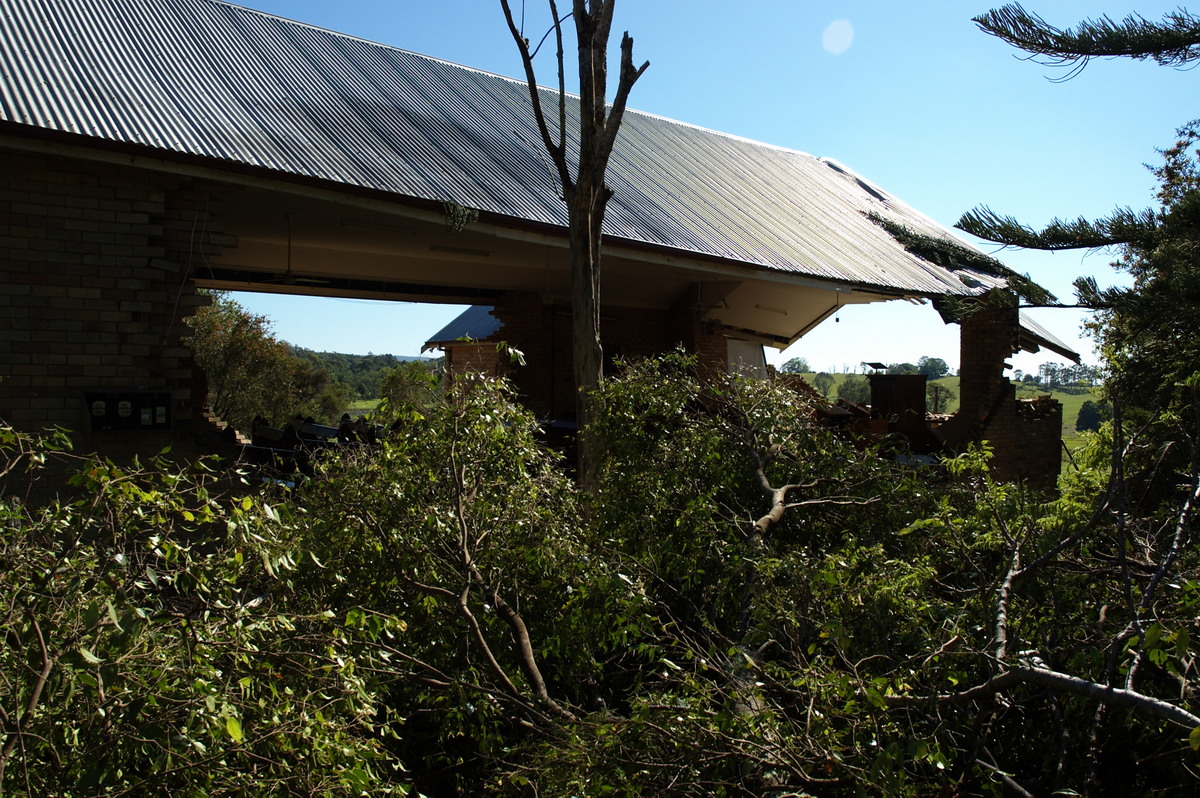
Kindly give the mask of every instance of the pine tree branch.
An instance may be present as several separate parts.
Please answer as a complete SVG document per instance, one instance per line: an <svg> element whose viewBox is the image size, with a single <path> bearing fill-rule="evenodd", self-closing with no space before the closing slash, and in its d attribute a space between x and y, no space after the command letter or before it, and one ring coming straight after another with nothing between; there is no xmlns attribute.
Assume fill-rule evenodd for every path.
<svg viewBox="0 0 1200 798"><path fill-rule="evenodd" d="M885 230L911 254L949 269L971 269L998 277L1010 277L1016 274L998 260L947 238L934 237L916 232L904 225L893 221L873 211L863 214L871 221Z"/></svg>
<svg viewBox="0 0 1200 798"><path fill-rule="evenodd" d="M1007 291L1004 300L1006 304L1013 295L1035 304L1057 303L1057 298L1026 276L1018 274L993 257L946 238L941 238L915 232L904 225L892 221L872 211L865 214L871 221L884 229L911 254L950 270L967 269L1005 279Z"/></svg>
<svg viewBox="0 0 1200 798"><path fill-rule="evenodd" d="M1033 59L1051 66L1075 65L1072 76L1093 57L1126 57L1141 60L1150 59L1163 66L1181 66L1200 58L1200 19L1182 9L1166 13L1160 22L1152 22L1137 14L1131 14L1118 23L1106 16L1080 22L1075 28L1064 30L1051 25L1037 15L1027 11L1019 4L1009 4L981 15L973 20L984 31L1030 54Z"/></svg>
<svg viewBox="0 0 1200 798"><path fill-rule="evenodd" d="M1003 246L1052 251L1076 249L1095 249L1112 246L1127 245L1152 246L1159 233L1161 218L1155 210L1135 212L1128 208L1115 210L1109 217L1094 221L1081 218L1071 221L1054 219L1040 232L1010 216L1002 216L986 206L982 206L965 213L956 224L957 228L977 237Z"/></svg>

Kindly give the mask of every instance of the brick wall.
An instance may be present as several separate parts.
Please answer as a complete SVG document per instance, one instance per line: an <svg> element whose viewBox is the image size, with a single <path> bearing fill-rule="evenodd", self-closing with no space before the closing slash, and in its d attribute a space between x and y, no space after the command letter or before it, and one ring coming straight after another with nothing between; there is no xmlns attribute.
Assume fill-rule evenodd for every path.
<svg viewBox="0 0 1200 798"><path fill-rule="evenodd" d="M510 292L499 298L492 313L504 324L491 340L505 342L523 352L526 365L505 370L524 402L538 415L548 418L573 420L577 411L572 349L571 315L568 307L544 302L533 293ZM726 342L719 329L704 324L695 303L686 296L671 311L604 306L601 313L601 334L606 362L610 368L613 360L619 358L633 359L664 353L680 347L697 355L702 368L724 370L726 366Z"/></svg>
<svg viewBox="0 0 1200 798"><path fill-rule="evenodd" d="M1024 482L1041 490L1054 490L1061 465L1061 404L1049 397L1038 400L1036 406L1016 399L1015 388L1004 375L1005 360L1019 350L1019 315L1016 307L981 309L961 322L960 357L960 410L936 431L950 449L962 451L972 442L988 440L993 449L992 471L997 479Z"/></svg>
<svg viewBox="0 0 1200 798"><path fill-rule="evenodd" d="M444 350L444 371L448 388L453 390L457 381L465 375L481 375L492 378L501 377L507 374L508 360L502 360L494 342L488 341L476 343L457 343L446 346Z"/></svg>
<svg viewBox="0 0 1200 798"><path fill-rule="evenodd" d="M156 453L168 444L186 449L193 438L205 394L204 381L179 338L188 331L182 320L209 299L196 293L187 275L191 262L234 241L214 233L200 234L208 225L212 201L208 187L187 179L155 174L142 170L37 155L2 152L0 171L6 177L0 187L0 418L21 429L32 430L58 425L71 429L79 449L102 451L113 458ZM88 394L157 394L165 411L144 428L115 431L93 428L91 409L84 401Z"/></svg>
<svg viewBox="0 0 1200 798"><path fill-rule="evenodd" d="M1021 399L1016 402L1015 440L1007 462L1011 479L1021 479L1043 489L1054 490L1062 463L1062 429L1063 407L1059 401L1048 395L1032 399Z"/></svg>

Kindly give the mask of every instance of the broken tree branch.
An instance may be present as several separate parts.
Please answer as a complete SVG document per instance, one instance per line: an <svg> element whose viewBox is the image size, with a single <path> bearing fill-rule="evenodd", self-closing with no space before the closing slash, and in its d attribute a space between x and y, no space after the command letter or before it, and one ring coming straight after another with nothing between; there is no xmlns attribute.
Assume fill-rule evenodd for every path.
<svg viewBox="0 0 1200 798"><path fill-rule="evenodd" d="M1053 670L1018 666L1011 668L979 685L957 693L928 696L884 696L885 703L892 707L915 707L936 704L962 704L983 699L1021 685L1031 684L1098 700L1105 705L1119 706L1131 711L1165 720L1190 729L1200 726L1200 717L1183 708L1157 698L1133 691L1111 687Z"/></svg>

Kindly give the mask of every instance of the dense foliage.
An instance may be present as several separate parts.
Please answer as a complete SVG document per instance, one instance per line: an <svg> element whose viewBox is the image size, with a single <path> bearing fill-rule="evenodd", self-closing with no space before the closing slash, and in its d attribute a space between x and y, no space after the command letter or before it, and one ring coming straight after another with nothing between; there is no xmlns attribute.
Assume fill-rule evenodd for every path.
<svg viewBox="0 0 1200 798"><path fill-rule="evenodd" d="M357 660L379 639L403 632L399 621L365 628L351 622L353 609L339 605L335 615L320 589L303 593L296 584L320 585L305 573L320 569L315 560L293 556L282 545L281 517L262 498L222 496L229 487L203 465L182 471L164 461L128 468L93 459L80 461L70 498L34 508L19 499L26 477L35 479L45 458L59 455L65 438L32 439L0 427L0 469L7 489L0 503L0 587L3 634L0 659L0 792L19 795L172 795L267 794L356 795L367 789L389 795L395 763L375 734L385 708Z"/></svg>
<svg viewBox="0 0 1200 798"><path fill-rule="evenodd" d="M443 388L440 370L433 361L413 360L400 363L383 371L379 377L376 396L385 401L389 415L392 409L401 410L412 406L423 407L438 400L441 396Z"/></svg>
<svg viewBox="0 0 1200 798"><path fill-rule="evenodd" d="M82 460L77 499L37 510L20 500L22 470L53 453L7 431L8 488L3 504L7 636L0 652L1 787L9 793L331 793L413 788L425 794L712 795L1000 794L1007 779L1039 794L1095 782L1126 792L1168 791L1187 782L1196 763L1195 622L1200 576L1189 537L1195 496L1176 493L1144 515L1130 513L1105 455L1112 437L1094 436L1090 459L1053 502L989 480L983 452L915 471L815 424L802 397L770 382L701 380L684 357L630 364L596 394L599 459L595 494L577 492L562 456L538 443L538 426L498 382L483 381L438 400L392 407L401 423L379 447L346 446L292 490L156 465L147 471Z"/></svg>

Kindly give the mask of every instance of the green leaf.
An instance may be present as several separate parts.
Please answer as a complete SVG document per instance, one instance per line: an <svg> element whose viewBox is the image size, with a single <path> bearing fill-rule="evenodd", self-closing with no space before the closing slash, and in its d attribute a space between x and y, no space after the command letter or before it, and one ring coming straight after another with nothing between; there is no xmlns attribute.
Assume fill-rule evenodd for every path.
<svg viewBox="0 0 1200 798"><path fill-rule="evenodd" d="M80 646L79 651L86 662L93 665L98 665L103 662L103 659L95 655L91 650L84 646Z"/></svg>
<svg viewBox="0 0 1200 798"><path fill-rule="evenodd" d="M226 731L235 742L240 744L243 740L243 734L242 727L239 720L233 716L228 716L225 723Z"/></svg>
<svg viewBox="0 0 1200 798"><path fill-rule="evenodd" d="M108 616L114 627L119 631L123 632L125 631L118 620L115 609L111 601L107 601L106 604Z"/></svg>
<svg viewBox="0 0 1200 798"><path fill-rule="evenodd" d="M1189 735L1189 745L1193 751L1200 751L1200 726L1198 726L1193 729Z"/></svg>

